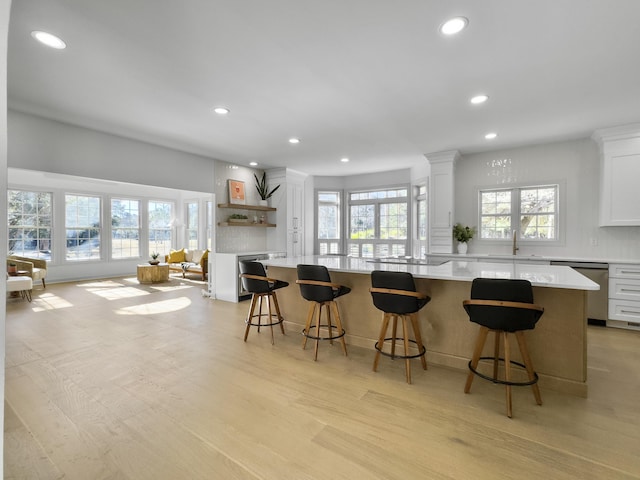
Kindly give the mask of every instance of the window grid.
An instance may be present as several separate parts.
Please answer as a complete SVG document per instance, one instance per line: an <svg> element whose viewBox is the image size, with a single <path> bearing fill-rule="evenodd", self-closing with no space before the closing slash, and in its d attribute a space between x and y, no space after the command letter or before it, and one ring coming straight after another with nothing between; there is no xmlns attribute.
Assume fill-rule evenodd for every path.
<svg viewBox="0 0 640 480"><path fill-rule="evenodd" d="M198 224L199 226L198 211L198 202L191 202L187 204L187 240L188 250L197 249L199 244L199 231Z"/></svg>
<svg viewBox="0 0 640 480"><path fill-rule="evenodd" d="M37 192L17 190L8 190L8 249L9 255L16 255L51 260L52 200L52 193L46 192Z"/></svg>
<svg viewBox="0 0 640 480"><path fill-rule="evenodd" d="M558 237L558 185L545 185L510 189L488 190L480 191L480 222L481 228L480 235L481 239L511 239L515 230L520 240L545 241L555 241Z"/></svg>
<svg viewBox="0 0 640 480"><path fill-rule="evenodd" d="M149 254L154 252L159 253L161 257L170 253L172 242L172 236L171 220L173 213L174 204L170 202L154 201L148 201L148 220L149 242Z"/></svg>
<svg viewBox="0 0 640 480"><path fill-rule="evenodd" d="M111 250L112 258L116 259L140 257L140 205L138 200L122 199L112 199L111 204L111 219L112 231Z"/></svg>
<svg viewBox="0 0 640 480"><path fill-rule="evenodd" d="M82 195L66 194L65 199L66 260L77 261L95 260L100 259L101 211L101 201L100 197L87 196Z"/></svg>
<svg viewBox="0 0 640 480"><path fill-rule="evenodd" d="M347 251L350 256L369 257L382 257L400 255L406 255L409 247L408 222L408 188L393 188L362 192L353 192L349 194L349 220L350 230Z"/></svg>
<svg viewBox="0 0 640 480"><path fill-rule="evenodd" d="M512 194L511 190L495 190L493 191L483 191L480 196L481 200L481 238L486 239L504 239L511 238L512 234L512 224L511 220L512 204L511 198Z"/></svg>

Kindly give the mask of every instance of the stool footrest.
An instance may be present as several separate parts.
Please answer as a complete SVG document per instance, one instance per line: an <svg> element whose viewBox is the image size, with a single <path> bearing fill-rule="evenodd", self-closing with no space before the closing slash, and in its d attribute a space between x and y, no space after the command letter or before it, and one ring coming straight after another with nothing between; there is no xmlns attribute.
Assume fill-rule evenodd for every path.
<svg viewBox="0 0 640 480"><path fill-rule="evenodd" d="M393 354L383 351L381 346L379 346L379 342L376 342L374 348L381 354L391 358L399 358L403 359L412 358L418 358L424 356L426 352L426 347L423 345L421 350L417 354L413 355L407 355ZM385 342L391 340L400 341L404 342L404 337L396 337L395 340L392 336L384 339ZM417 345L416 341L412 339L407 340L413 344Z"/></svg>
<svg viewBox="0 0 640 480"><path fill-rule="evenodd" d="M250 319L246 319L244 323L252 326L263 327L277 325L283 323L284 318L280 318L275 314L261 314L257 315L253 315ZM270 317L270 323L260 323L260 319L263 317ZM258 319L258 323L254 323L252 320L256 317ZM276 319L276 321L273 321L274 316Z"/></svg>
<svg viewBox="0 0 640 480"><path fill-rule="evenodd" d="M529 386L533 385L537 383L539 378L537 373L533 371L534 379L526 382L513 382L499 379L486 375L482 374L472 367L470 360L468 363L468 367L470 371L479 377L497 384L509 385L514 386ZM522 364L522 363L511 360L510 364L526 369L526 365ZM480 357L479 360L488 360L495 361L495 357ZM506 359L502 358L498 358L497 360L504 363Z"/></svg>
<svg viewBox="0 0 640 480"><path fill-rule="evenodd" d="M310 332L306 332L306 329L303 329L301 333L305 337L316 340L331 340L338 339L344 336L346 333L344 329L337 335L329 337L330 336L313 336ZM335 325L331 325L323 324L319 327L326 328L330 327L332 330L338 330L338 327ZM316 324L309 327L309 331L316 328Z"/></svg>

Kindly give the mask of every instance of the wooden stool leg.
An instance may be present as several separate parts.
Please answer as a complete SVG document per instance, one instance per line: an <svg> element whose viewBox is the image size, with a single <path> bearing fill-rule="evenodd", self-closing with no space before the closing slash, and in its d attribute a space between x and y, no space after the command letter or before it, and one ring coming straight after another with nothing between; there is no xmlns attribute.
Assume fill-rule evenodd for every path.
<svg viewBox="0 0 640 480"><path fill-rule="evenodd" d="M528 350L525 340L523 331L515 332L519 347L528 375L529 381L533 381L535 378L535 374L533 366ZM533 392L537 405L542 405L542 401L540 391L536 382L535 384L531 385Z"/></svg>
<svg viewBox="0 0 640 480"><path fill-rule="evenodd" d="M334 302L330 302L325 305L327 321L328 329L328 334L329 342L332 346L333 344L332 322L331 320L331 305L335 305L335 303Z"/></svg>
<svg viewBox="0 0 640 480"><path fill-rule="evenodd" d="M251 325L252 318L254 313L257 298L256 293L252 295L251 303L247 319L246 320L246 327L244 336L244 340L246 343L248 336Z"/></svg>
<svg viewBox="0 0 640 480"><path fill-rule="evenodd" d="M493 374L493 378L495 381L498 377L498 372L500 353L500 334L496 330L494 341L494 351Z"/></svg>
<svg viewBox="0 0 640 480"><path fill-rule="evenodd" d="M411 320L414 332L414 335L419 352L422 352L424 346L421 334L420 326L419 325L419 321L417 313L415 313L410 315ZM423 369L427 371L426 352L420 357Z"/></svg>
<svg viewBox="0 0 640 480"><path fill-rule="evenodd" d="M489 330L487 327L481 326L478 335L475 346L473 355L471 361L471 366L476 370ZM465 393L469 393L474 376L474 373L470 370L468 374L464 390Z"/></svg>
<svg viewBox="0 0 640 480"><path fill-rule="evenodd" d="M393 360L395 357L395 349L397 333L397 322L398 316L394 314L391 314L392 318L392 335L391 356Z"/></svg>
<svg viewBox="0 0 640 480"><path fill-rule="evenodd" d="M261 323L263 312L262 314L263 304L263 295L259 294L258 295L258 315L257 330L260 334L261 326L262 321Z"/></svg>
<svg viewBox="0 0 640 480"><path fill-rule="evenodd" d="M281 314L277 298L277 294L274 290L271 295L272 295L273 300L278 319L280 322L280 327L282 334L285 334L284 326L283 321L284 320Z"/></svg>
<svg viewBox="0 0 640 480"><path fill-rule="evenodd" d="M508 332L500 332L504 340L504 351L505 373L505 380L509 383L511 380L511 365L510 363L511 359L509 341L508 336ZM512 386L507 384L506 387L507 416L510 418L512 417ZM498 335L498 332L495 333Z"/></svg>
<svg viewBox="0 0 640 480"><path fill-rule="evenodd" d="M406 376L407 384L411 384L411 365L410 358L408 358L409 354L409 334L407 326L407 316L403 314L402 319L403 340L404 348L405 364Z"/></svg>
<svg viewBox="0 0 640 480"><path fill-rule="evenodd" d="M338 327L338 333L342 335L343 327L341 321L341 319L338 308L337 304L334 300L334 302L331 302L333 306L335 315L336 323L337 329ZM344 335L340 337L340 339L342 346L343 351L345 356L348 356L347 351L345 339Z"/></svg>
<svg viewBox="0 0 640 480"><path fill-rule="evenodd" d="M271 296L272 295L268 294L266 296L267 300L269 325L270 326L271 340L272 345L274 345L275 341L274 340L273 323L272 318L272 305Z"/></svg>
<svg viewBox="0 0 640 480"><path fill-rule="evenodd" d="M319 344L320 330L322 312L322 308L324 304L320 304L319 306L317 318L316 323L316 336L314 350L314 361L317 361L317 357Z"/></svg>
<svg viewBox="0 0 640 480"><path fill-rule="evenodd" d="M383 347L384 341L387 329L388 329L390 314L384 312L383 319L378 341L378 345L381 350ZM373 372L377 371L380 355L380 351L376 349L373 366Z"/></svg>
<svg viewBox="0 0 640 480"><path fill-rule="evenodd" d="M309 305L308 313L305 327L304 331L302 348L305 349L308 338L306 335L310 334L309 333L312 320L315 310L315 306L316 306L315 302L310 302Z"/></svg>

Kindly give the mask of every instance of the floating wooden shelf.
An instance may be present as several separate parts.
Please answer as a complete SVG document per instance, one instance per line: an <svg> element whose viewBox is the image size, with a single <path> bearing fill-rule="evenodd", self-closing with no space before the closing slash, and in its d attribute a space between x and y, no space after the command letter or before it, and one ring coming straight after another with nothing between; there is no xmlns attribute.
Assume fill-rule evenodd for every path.
<svg viewBox="0 0 640 480"><path fill-rule="evenodd" d="M256 205L245 205L225 203L221 203L217 205L220 208L230 208L242 210L268 211L276 211L277 209L273 207Z"/></svg>
<svg viewBox="0 0 640 480"><path fill-rule="evenodd" d="M276 224L264 223L241 222L220 222L219 221L218 226L227 227L233 226L234 227L276 227Z"/></svg>

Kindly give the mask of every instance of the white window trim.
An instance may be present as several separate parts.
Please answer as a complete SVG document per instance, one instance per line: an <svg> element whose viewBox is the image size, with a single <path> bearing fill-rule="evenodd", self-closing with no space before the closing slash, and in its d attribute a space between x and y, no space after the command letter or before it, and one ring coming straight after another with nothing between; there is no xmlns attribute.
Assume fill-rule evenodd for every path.
<svg viewBox="0 0 640 480"><path fill-rule="evenodd" d="M345 239L345 252L349 255L349 244L354 242L360 245L359 250L359 255L362 256L361 245L364 243L369 243L373 245L375 251L376 245L380 245L392 243L398 244L405 243L405 255L410 254L413 244L412 239L413 225L414 221L412 216L414 211L413 207L414 199L412 184L400 184L398 185L384 185L363 189L359 189L349 190L345 192L345 207L344 205L346 228L344 237ZM407 238L403 240L377 239L353 240L350 238L351 214L351 205L365 205L373 202L377 205L385 203L396 203L397 198L406 199L407 207ZM397 190L404 189L408 192L406 197L399 197L381 200L382 199L372 199L351 201L351 195L361 193L389 190ZM376 218L376 225L379 230L379 218ZM378 230L375 234L379 234Z"/></svg>
<svg viewBox="0 0 640 480"><path fill-rule="evenodd" d="M503 185L494 185L476 186L476 210L477 234L473 240L476 245L483 246L512 245L513 241L511 237L507 239L489 239L481 238L480 230L482 213L481 211L480 196L482 192L502 190L510 190L532 188L537 188L546 186L557 185L558 189L557 196L557 228L556 233L558 237L554 240L547 240L525 239L518 238L517 242L519 246L541 247L548 246L556 247L565 245L566 207L566 180L550 180L546 181L526 182ZM512 217L519 218L519 206L518 213L512 213ZM516 202L513 198L511 202Z"/></svg>

